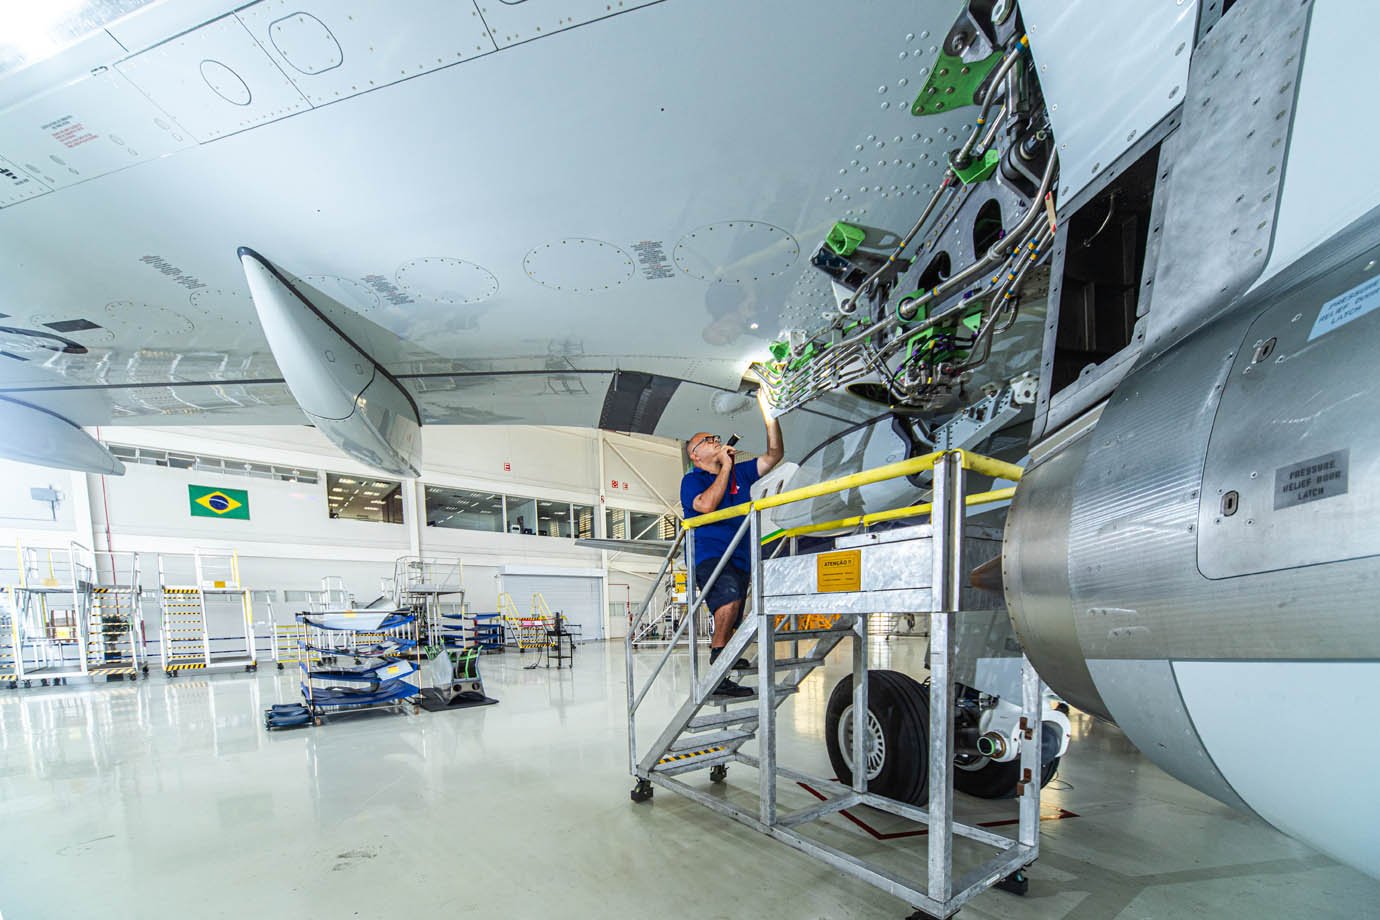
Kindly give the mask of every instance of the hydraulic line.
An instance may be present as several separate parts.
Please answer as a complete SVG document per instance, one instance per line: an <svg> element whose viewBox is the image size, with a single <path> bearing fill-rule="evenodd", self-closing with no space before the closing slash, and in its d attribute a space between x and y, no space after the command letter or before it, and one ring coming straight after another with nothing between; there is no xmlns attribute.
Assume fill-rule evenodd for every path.
<svg viewBox="0 0 1380 920"><path fill-rule="evenodd" d="M954 158L954 162L966 166L969 156L973 153L975 140L982 131L993 103L997 97L997 86L1002 85L1007 104L1014 108L1014 101L1010 97L1011 86L1006 83L1006 79L1028 41L1024 35L1013 41L1006 51L1004 58L992 75L988 84L988 89L976 120L975 128ZM993 120L993 126L999 125L1005 113ZM981 145L984 151L990 142L989 138Z"/></svg>
<svg viewBox="0 0 1380 920"><path fill-rule="evenodd" d="M1015 228L1001 241L997 243L979 260L919 297L899 305L896 312L900 319L910 319L916 315L920 307L943 294L949 293L990 267L1010 257L1012 253L1008 252L1006 240L1024 236L1043 212L1045 195L1049 191L1058 161L1057 152L1051 152L1041 183L1030 207ZM945 317L933 317L920 324L915 331L927 329Z"/></svg>
<svg viewBox="0 0 1380 920"><path fill-rule="evenodd" d="M1019 303L1020 289L1030 268L1039 262L1046 248L1053 241L1053 232L1044 228L1017 270L1006 279L998 288L1002 303L998 306L996 293L994 293L992 313L975 336L974 343L982 345L982 356L975 359L971 357L960 367L959 372L970 370L986 362L990 356L992 340L998 332L1004 332L1013 326L1019 314ZM1009 314L998 329L996 323L1004 314Z"/></svg>

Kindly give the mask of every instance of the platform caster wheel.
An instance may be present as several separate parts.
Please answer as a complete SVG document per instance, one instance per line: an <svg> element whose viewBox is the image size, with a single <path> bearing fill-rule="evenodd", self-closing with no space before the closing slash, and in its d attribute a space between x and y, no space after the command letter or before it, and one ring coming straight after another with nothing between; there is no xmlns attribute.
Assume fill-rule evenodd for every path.
<svg viewBox="0 0 1380 920"><path fill-rule="evenodd" d="M727 775L727 765L720 764L710 767L709 778L712 783L723 783Z"/></svg>
<svg viewBox="0 0 1380 920"><path fill-rule="evenodd" d="M1015 872L995 883L994 887L1007 892L1022 896L1027 895L1029 888L1029 880L1023 869Z"/></svg>
<svg viewBox="0 0 1380 920"><path fill-rule="evenodd" d="M641 803L649 800L653 798L653 787L649 780L639 780L630 793L631 800L635 803Z"/></svg>
<svg viewBox="0 0 1380 920"><path fill-rule="evenodd" d="M30 680L26 680L22 683L25 689L31 688L32 684Z"/></svg>
<svg viewBox="0 0 1380 920"><path fill-rule="evenodd" d="M46 679L40 679L40 687L45 687L49 685L49 681Z"/></svg>

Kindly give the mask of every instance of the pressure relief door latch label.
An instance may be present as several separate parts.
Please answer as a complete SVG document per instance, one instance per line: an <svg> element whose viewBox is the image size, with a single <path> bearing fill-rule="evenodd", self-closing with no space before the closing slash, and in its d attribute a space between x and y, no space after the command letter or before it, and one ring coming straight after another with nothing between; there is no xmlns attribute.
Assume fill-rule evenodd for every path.
<svg viewBox="0 0 1380 920"><path fill-rule="evenodd" d="M822 593L859 591L861 586L861 550L848 550L821 554L817 556L817 592Z"/></svg>
<svg viewBox="0 0 1380 920"><path fill-rule="evenodd" d="M1344 449L1277 469L1275 478L1274 505L1275 510L1345 494L1348 490L1349 450Z"/></svg>

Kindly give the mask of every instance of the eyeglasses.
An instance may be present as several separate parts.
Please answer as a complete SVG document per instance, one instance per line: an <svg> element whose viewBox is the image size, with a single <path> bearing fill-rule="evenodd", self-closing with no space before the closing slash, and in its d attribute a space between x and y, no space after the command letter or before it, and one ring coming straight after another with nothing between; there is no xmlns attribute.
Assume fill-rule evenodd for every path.
<svg viewBox="0 0 1380 920"><path fill-rule="evenodd" d="M691 444L689 451L692 455L701 446L707 443L721 443L721 438L717 435L707 435L707 436Z"/></svg>

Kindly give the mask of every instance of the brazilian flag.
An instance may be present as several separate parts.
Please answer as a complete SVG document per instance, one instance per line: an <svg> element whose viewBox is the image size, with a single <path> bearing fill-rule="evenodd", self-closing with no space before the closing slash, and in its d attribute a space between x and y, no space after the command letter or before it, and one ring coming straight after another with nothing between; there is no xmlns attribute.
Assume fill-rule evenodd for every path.
<svg viewBox="0 0 1380 920"><path fill-rule="evenodd" d="M194 516L248 520L250 516L248 492L245 490L189 485L190 514Z"/></svg>

